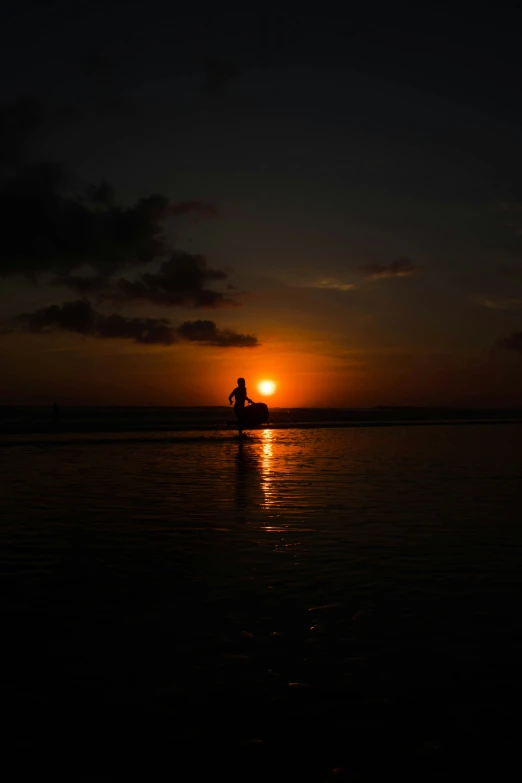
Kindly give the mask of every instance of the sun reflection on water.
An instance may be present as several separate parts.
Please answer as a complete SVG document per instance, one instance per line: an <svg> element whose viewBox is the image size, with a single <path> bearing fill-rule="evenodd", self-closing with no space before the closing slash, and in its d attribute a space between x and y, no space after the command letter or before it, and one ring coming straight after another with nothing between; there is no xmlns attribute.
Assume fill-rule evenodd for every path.
<svg viewBox="0 0 522 783"><path fill-rule="evenodd" d="M264 498L264 508L269 509L275 505L275 495L273 477L273 452L274 434L271 429L264 429L262 432L263 437L262 441L261 464L262 481L261 482Z"/></svg>

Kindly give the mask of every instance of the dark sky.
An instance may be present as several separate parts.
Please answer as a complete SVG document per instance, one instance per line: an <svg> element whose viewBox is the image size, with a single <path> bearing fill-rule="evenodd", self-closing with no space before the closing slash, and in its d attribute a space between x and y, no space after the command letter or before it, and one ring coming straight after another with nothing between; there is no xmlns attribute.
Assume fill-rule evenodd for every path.
<svg viewBox="0 0 522 783"><path fill-rule="evenodd" d="M4 16L1 34L2 201L6 230L0 268L3 324L0 351L5 370L0 399L5 402L221 403L238 374L277 381L276 404L340 405L421 404L517 405L522 403L522 196L520 15L495 6L482 15L420 7L404 16L395 8L309 14L255 12L186 14L165 3L50 3L17 3Z"/></svg>

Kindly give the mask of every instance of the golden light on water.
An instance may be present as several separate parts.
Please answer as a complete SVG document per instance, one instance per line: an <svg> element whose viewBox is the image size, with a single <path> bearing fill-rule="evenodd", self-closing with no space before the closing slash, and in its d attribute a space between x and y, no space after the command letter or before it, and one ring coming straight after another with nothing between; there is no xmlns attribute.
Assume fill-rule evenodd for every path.
<svg viewBox="0 0 522 783"><path fill-rule="evenodd" d="M262 481L261 485L264 496L264 505L265 509L269 509L273 505L275 501L273 483L273 467L272 463L273 459L273 432L269 429L264 429L262 433L261 471L262 477Z"/></svg>
<svg viewBox="0 0 522 783"><path fill-rule="evenodd" d="M269 380L261 380L257 386L258 390L262 395L267 396L272 395L275 391L276 385L273 381Z"/></svg>

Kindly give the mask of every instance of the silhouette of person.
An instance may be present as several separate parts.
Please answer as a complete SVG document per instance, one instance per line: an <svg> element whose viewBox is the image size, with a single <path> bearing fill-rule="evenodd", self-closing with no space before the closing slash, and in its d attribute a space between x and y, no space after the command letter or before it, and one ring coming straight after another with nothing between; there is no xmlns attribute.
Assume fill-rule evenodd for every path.
<svg viewBox="0 0 522 783"><path fill-rule="evenodd" d="M245 401L248 401L251 405L253 402L247 395L246 383L244 378L238 378L237 382L238 386L233 390L229 396L229 402L232 406L232 398L235 397L234 410L235 414L238 420L239 438L241 439L243 435L242 430L243 411L245 405Z"/></svg>

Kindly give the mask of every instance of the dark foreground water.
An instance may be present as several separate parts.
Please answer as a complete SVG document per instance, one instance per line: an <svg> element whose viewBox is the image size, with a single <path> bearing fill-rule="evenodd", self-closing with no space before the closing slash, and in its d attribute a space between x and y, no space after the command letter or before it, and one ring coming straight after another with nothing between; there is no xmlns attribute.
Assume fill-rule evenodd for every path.
<svg viewBox="0 0 522 783"><path fill-rule="evenodd" d="M522 425L265 430L241 446L224 433L186 433L178 438L71 438L22 439L0 447L1 696L3 765L15 764L19 780L27 771L53 779L227 780L460 780L479 775L502 776L518 760L522 646Z"/></svg>

